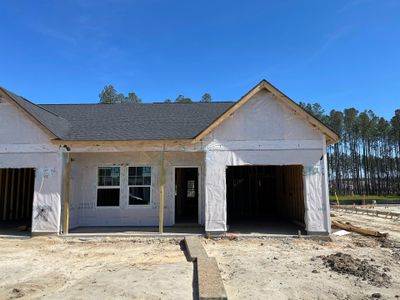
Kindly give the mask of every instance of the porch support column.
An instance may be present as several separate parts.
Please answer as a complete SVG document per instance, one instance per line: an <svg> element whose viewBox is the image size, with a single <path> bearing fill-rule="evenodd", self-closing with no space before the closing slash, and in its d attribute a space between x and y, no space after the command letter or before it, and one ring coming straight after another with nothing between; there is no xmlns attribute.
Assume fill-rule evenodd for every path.
<svg viewBox="0 0 400 300"><path fill-rule="evenodd" d="M69 218L70 198L70 187L71 167L71 159L70 154L71 153L67 152L65 154L66 158L65 165L65 169L64 178L65 182L64 199L64 215L63 230L63 234L68 234L69 230Z"/></svg>
<svg viewBox="0 0 400 300"><path fill-rule="evenodd" d="M162 234L164 230L164 224L163 226L164 220L164 212L165 184L165 176L164 157L164 145L160 155L161 156L160 163L160 185L159 189L160 193L159 206L159 233Z"/></svg>

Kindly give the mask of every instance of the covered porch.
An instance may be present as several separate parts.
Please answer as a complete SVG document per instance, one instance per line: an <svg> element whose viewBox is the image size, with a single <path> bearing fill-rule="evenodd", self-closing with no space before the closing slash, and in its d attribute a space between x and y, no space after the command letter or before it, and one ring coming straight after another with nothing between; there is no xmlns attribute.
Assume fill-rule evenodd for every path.
<svg viewBox="0 0 400 300"><path fill-rule="evenodd" d="M204 221L204 194L203 190L204 158L204 152L180 152L161 145L160 151L156 148L149 151L128 151L128 149L118 149L119 151L72 151L67 154L65 169L65 184L69 194L65 193L65 204L63 208L63 233L104 233L121 232L129 234L142 233L155 233L159 232L176 233L202 232ZM182 226L186 224L191 226Z"/></svg>

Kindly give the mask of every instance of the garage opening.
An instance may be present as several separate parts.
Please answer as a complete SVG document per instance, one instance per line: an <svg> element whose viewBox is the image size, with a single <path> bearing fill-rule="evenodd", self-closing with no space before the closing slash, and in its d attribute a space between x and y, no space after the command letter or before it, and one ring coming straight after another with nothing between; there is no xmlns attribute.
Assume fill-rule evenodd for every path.
<svg viewBox="0 0 400 300"><path fill-rule="evenodd" d="M255 230L267 233L290 234L297 234L299 230L304 230L304 215L305 211L304 200L303 177L303 167L300 165L288 165L286 166L229 166L226 171L227 195L227 221L230 231L237 231Z"/></svg>
<svg viewBox="0 0 400 300"><path fill-rule="evenodd" d="M32 209L34 188L35 172L32 168L10 169L0 169L0 234L11 235L9 234L16 235L31 232L32 216Z"/></svg>

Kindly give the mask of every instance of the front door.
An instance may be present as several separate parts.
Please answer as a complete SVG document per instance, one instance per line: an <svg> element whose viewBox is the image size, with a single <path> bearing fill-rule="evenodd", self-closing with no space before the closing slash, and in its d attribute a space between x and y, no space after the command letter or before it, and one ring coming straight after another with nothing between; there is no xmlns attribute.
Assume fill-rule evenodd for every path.
<svg viewBox="0 0 400 300"><path fill-rule="evenodd" d="M175 171L175 223L198 223L198 168L176 168Z"/></svg>

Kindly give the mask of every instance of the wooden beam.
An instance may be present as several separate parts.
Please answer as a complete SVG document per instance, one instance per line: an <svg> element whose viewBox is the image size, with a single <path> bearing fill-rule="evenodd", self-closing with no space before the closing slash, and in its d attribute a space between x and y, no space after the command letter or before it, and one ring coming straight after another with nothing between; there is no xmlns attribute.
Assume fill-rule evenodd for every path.
<svg viewBox="0 0 400 300"><path fill-rule="evenodd" d="M3 183L5 176L5 169L0 169L0 218L2 221L1 215L2 217L3 211L3 205L5 200L4 196L5 192L4 187L4 181Z"/></svg>
<svg viewBox="0 0 400 300"><path fill-rule="evenodd" d="M5 182L4 186L5 186L3 209L3 221L6 221L7 209L7 203L9 195L8 196L9 188L8 184L9 178L9 169L5 169Z"/></svg>
<svg viewBox="0 0 400 300"><path fill-rule="evenodd" d="M20 217L20 204L21 194L20 196L21 190L21 180L23 169L18 169L17 176L17 191L15 205L15 211L14 216L17 221Z"/></svg>
<svg viewBox="0 0 400 300"><path fill-rule="evenodd" d="M81 146L116 146L114 145L123 146L131 146L145 144L149 144L153 145L156 144L165 145L166 143L171 144L181 144L179 143L190 144L193 139L178 139L156 140L67 140L55 139L51 140L52 144L58 145Z"/></svg>
<svg viewBox="0 0 400 300"><path fill-rule="evenodd" d="M69 218L70 198L70 187L71 167L71 160L70 153L68 152L64 155L66 155L65 170L64 175L65 173L65 180L64 201L64 213L63 232L64 234L68 234L69 230Z"/></svg>
<svg viewBox="0 0 400 300"><path fill-rule="evenodd" d="M341 229L342 229L358 233L369 236L382 237L387 237L388 235L388 233L384 233L377 231L372 230L367 228L364 228L352 225L350 222L343 222L339 220L335 221L332 221L332 225L333 225Z"/></svg>
<svg viewBox="0 0 400 300"><path fill-rule="evenodd" d="M164 230L164 211L165 185L165 176L164 157L164 151L162 151L160 155L161 156L160 163L160 190L159 209L159 233L162 234Z"/></svg>

